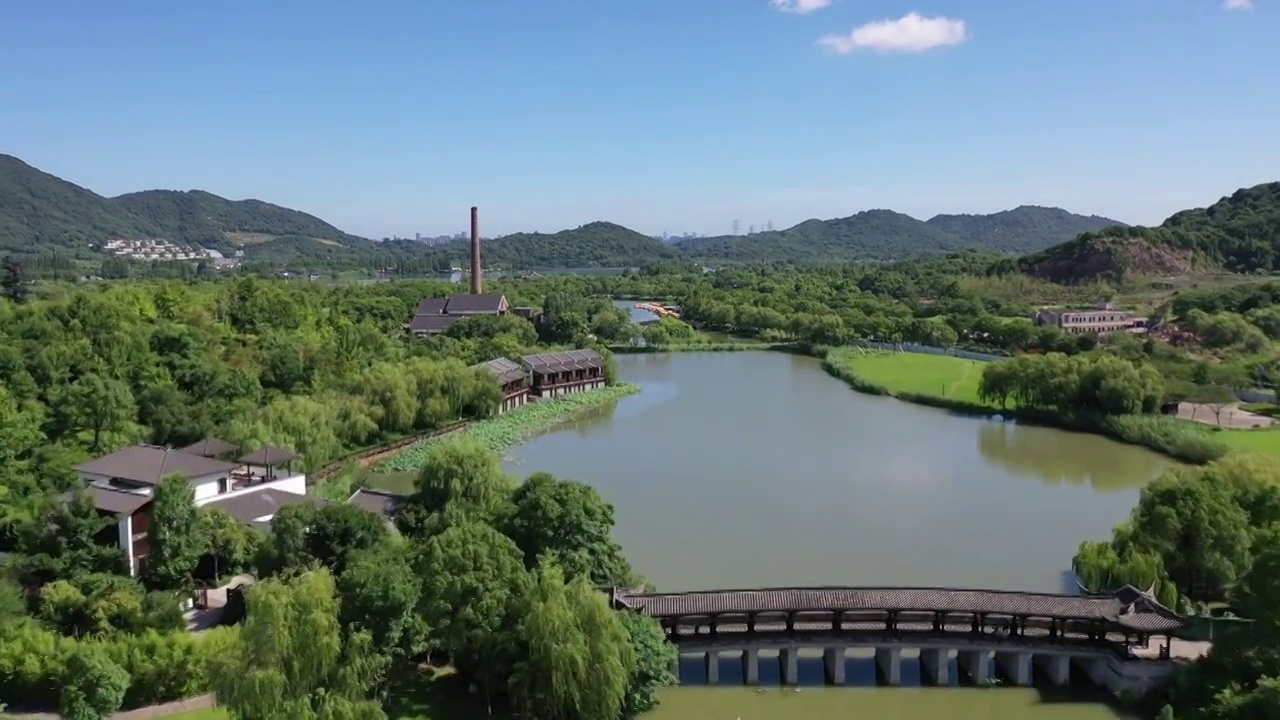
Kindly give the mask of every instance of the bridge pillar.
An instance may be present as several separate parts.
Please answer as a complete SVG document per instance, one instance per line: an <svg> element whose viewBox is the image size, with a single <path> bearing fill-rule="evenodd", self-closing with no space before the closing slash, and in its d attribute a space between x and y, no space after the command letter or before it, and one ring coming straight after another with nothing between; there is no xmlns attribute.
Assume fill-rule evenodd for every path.
<svg viewBox="0 0 1280 720"><path fill-rule="evenodd" d="M829 647L824 650L824 662L827 681L833 685L840 686L845 684L846 648L841 646L839 647Z"/></svg>
<svg viewBox="0 0 1280 720"><path fill-rule="evenodd" d="M798 682L798 648L791 647L781 649L779 655L781 666L781 672L783 684L788 685L796 685Z"/></svg>
<svg viewBox="0 0 1280 720"><path fill-rule="evenodd" d="M759 684L759 663L758 650L754 648L749 648L744 650L742 655L743 671L744 680L746 684L751 685Z"/></svg>
<svg viewBox="0 0 1280 720"><path fill-rule="evenodd" d="M1066 655L1036 655L1033 663L1039 665L1052 684L1056 686L1066 686L1070 681L1070 657Z"/></svg>
<svg viewBox="0 0 1280 720"><path fill-rule="evenodd" d="M708 685L714 685L719 683L719 674L720 656L718 652L711 651L705 654L705 661Z"/></svg>
<svg viewBox="0 0 1280 720"><path fill-rule="evenodd" d="M886 648L882 647L875 650L876 663L882 677L887 685L896 686L901 685L901 648L893 647Z"/></svg>
<svg viewBox="0 0 1280 720"><path fill-rule="evenodd" d="M1029 686L1032 682L1031 654L1024 652L996 652L997 663L1000 668L1013 684L1019 686Z"/></svg>
<svg viewBox="0 0 1280 720"><path fill-rule="evenodd" d="M960 651L958 655L965 672L969 675L975 686L985 686L989 684L989 677L990 661L993 654L989 651L978 650L976 651Z"/></svg>
<svg viewBox="0 0 1280 720"><path fill-rule="evenodd" d="M944 686L949 685L949 667L950 663L949 650L943 649L921 649L920 654L920 661L923 673L932 679L935 685Z"/></svg>

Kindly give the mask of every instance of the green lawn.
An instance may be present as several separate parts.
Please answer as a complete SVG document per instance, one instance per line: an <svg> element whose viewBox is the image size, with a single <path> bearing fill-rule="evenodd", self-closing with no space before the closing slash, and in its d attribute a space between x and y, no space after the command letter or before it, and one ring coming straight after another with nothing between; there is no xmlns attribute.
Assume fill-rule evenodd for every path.
<svg viewBox="0 0 1280 720"><path fill-rule="evenodd" d="M837 367L865 381L882 386L895 394L904 392L943 397L956 400L979 403L977 391L985 363L951 356L873 351L864 351L854 348L838 348L830 351L827 360ZM1280 428L1215 430L1205 424L1195 424L1234 452L1253 452L1280 458ZM1277 412L1276 405L1261 404L1244 406L1256 412Z"/></svg>
<svg viewBox="0 0 1280 720"><path fill-rule="evenodd" d="M1266 429L1226 429L1219 431L1211 431L1213 438L1228 446L1232 451L1260 453L1280 457L1280 426Z"/></svg>
<svg viewBox="0 0 1280 720"><path fill-rule="evenodd" d="M833 364L867 381L883 386L893 393L908 392L976 403L980 403L977 392L985 363L956 357L915 353L896 353L840 348L831 351L828 358Z"/></svg>

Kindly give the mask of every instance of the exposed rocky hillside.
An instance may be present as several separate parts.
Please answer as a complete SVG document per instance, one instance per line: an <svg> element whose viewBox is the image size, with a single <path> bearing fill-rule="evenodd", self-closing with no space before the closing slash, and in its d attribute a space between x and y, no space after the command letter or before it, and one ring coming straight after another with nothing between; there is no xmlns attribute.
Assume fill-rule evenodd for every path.
<svg viewBox="0 0 1280 720"><path fill-rule="evenodd" d="M1083 233L1075 239L1022 258L1019 266L1030 274L1058 282L1070 283L1098 279L1120 279L1129 274L1156 275L1181 274L1193 269L1211 269L1242 273L1280 271L1280 181L1241 189L1208 207L1181 211L1173 215L1158 227L1116 227Z"/></svg>

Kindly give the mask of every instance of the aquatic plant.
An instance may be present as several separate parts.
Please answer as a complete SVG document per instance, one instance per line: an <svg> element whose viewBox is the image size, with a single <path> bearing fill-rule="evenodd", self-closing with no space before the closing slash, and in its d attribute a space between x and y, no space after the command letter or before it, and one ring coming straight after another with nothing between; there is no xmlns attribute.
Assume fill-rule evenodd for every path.
<svg viewBox="0 0 1280 720"><path fill-rule="evenodd" d="M602 407L623 397L638 392L639 388L634 385L622 383L590 391L567 395L552 399L536 401L498 416L474 422L446 437L452 438L462 436L471 438L495 452L502 452L577 416L592 409ZM415 470L423 466L440 438L430 438L409 447L376 467L377 472L399 472Z"/></svg>

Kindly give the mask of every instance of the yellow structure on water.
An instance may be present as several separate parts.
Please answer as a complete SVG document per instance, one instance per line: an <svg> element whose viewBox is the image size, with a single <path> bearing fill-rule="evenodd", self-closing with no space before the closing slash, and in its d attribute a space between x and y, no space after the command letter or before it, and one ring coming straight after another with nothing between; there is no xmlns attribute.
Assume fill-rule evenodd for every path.
<svg viewBox="0 0 1280 720"><path fill-rule="evenodd" d="M670 317L678 319L680 316L678 309L667 307L656 303L642 302L635 304L635 308L647 311L655 314L661 317Z"/></svg>

